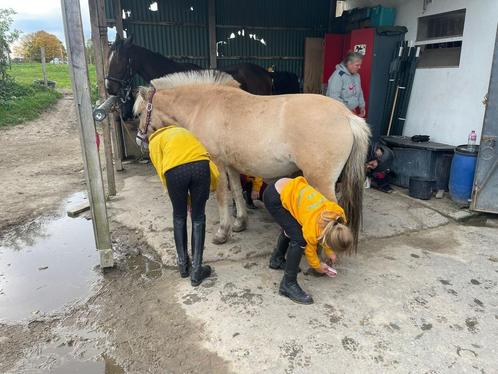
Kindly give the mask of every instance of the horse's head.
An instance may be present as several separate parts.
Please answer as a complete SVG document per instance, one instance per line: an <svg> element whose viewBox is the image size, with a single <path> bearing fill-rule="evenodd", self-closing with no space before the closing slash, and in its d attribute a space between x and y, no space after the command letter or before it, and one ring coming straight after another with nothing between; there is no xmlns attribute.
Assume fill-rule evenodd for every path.
<svg viewBox="0 0 498 374"><path fill-rule="evenodd" d="M130 81L134 73L132 69L131 63L130 48L133 43L133 36L123 39L117 34L114 42L110 48L108 70L105 82L106 88L110 95L119 95L123 89L127 89L130 83Z"/></svg>
<svg viewBox="0 0 498 374"><path fill-rule="evenodd" d="M154 131L163 126L163 114L158 108L154 108L155 101L154 98L156 91L155 87L139 87L139 90L137 94L133 109L134 113L139 119L139 124L136 139L137 144L143 149L148 149L148 138Z"/></svg>

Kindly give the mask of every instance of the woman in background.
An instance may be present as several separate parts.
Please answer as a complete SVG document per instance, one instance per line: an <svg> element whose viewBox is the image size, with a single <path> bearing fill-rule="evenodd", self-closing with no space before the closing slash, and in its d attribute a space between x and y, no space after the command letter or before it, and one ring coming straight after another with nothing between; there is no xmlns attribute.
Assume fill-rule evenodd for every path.
<svg viewBox="0 0 498 374"><path fill-rule="evenodd" d="M349 52L341 63L336 65L336 69L329 79L326 95L344 103L348 108L361 117L365 117L366 113L364 96L361 86L360 76L357 72L360 70L363 58L362 54L354 52Z"/></svg>

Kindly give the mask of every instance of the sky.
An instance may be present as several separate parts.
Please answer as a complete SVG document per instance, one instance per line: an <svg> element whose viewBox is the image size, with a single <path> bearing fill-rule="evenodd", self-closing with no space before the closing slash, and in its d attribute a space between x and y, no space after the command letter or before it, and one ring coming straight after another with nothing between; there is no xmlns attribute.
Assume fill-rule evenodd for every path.
<svg viewBox="0 0 498 374"><path fill-rule="evenodd" d="M62 17L60 0L0 0L0 8L13 8L17 13L14 17L14 23L13 28L21 30L25 34L42 30L54 34L65 44L64 31ZM91 38L88 5L88 0L80 0L85 37L86 40ZM115 37L110 35L111 41Z"/></svg>

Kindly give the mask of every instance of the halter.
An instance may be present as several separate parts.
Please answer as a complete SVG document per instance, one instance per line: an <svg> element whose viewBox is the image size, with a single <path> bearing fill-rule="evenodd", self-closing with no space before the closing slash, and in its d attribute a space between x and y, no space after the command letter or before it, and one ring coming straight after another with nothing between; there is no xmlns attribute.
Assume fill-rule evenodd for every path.
<svg viewBox="0 0 498 374"><path fill-rule="evenodd" d="M139 126L139 128L136 137L138 142L139 139L142 147L142 148L147 146L144 145L148 143L148 141L147 135L150 125L151 127L151 116L153 108L152 101L154 96L156 92L155 88L152 88L150 95L147 102L146 109L145 129L142 131Z"/></svg>
<svg viewBox="0 0 498 374"><path fill-rule="evenodd" d="M119 96L122 103L124 103L129 100L131 92L131 81L134 75L132 67L132 62L130 57L127 65L128 69L123 78L117 78L112 76L108 74L105 77L106 80L112 81L120 84L121 88L120 91L121 91Z"/></svg>

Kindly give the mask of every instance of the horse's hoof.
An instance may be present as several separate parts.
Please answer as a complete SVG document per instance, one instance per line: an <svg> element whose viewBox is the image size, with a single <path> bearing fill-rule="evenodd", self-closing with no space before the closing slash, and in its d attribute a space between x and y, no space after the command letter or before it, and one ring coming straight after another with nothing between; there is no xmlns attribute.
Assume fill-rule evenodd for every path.
<svg viewBox="0 0 498 374"><path fill-rule="evenodd" d="M228 239L228 235L226 234L216 233L212 240L212 243L218 245L226 243Z"/></svg>
<svg viewBox="0 0 498 374"><path fill-rule="evenodd" d="M232 231L236 232L240 232L245 230L247 227L247 221L248 220L236 218L232 226Z"/></svg>

